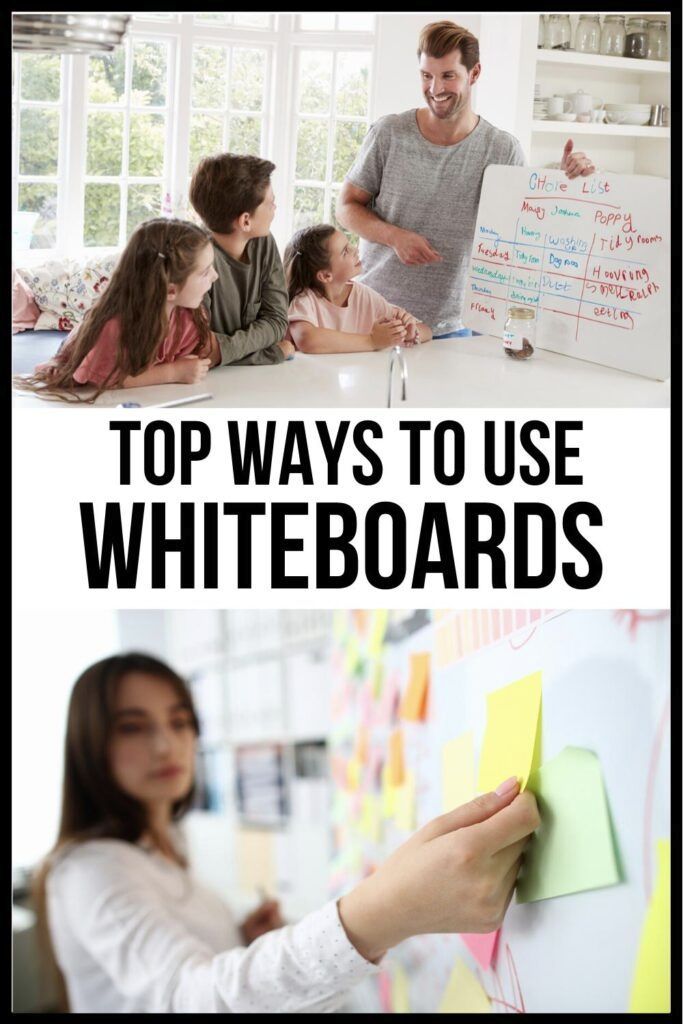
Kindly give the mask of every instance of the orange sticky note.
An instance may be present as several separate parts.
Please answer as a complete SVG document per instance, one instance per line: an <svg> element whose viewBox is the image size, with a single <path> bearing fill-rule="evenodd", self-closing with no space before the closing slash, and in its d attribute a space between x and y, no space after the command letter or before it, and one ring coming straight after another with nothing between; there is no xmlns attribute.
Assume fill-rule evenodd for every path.
<svg viewBox="0 0 683 1024"><path fill-rule="evenodd" d="M387 766L387 781L390 786L401 786L405 779L403 736L401 730L394 730L389 737L389 746Z"/></svg>
<svg viewBox="0 0 683 1024"><path fill-rule="evenodd" d="M410 674L409 681L400 706L400 717L413 721L425 720L426 712L426 707L430 673L430 653L420 653L410 655Z"/></svg>
<svg viewBox="0 0 683 1024"><path fill-rule="evenodd" d="M368 742L368 729L362 724L358 729L356 739L354 757L360 764L364 764L367 760L369 743Z"/></svg>

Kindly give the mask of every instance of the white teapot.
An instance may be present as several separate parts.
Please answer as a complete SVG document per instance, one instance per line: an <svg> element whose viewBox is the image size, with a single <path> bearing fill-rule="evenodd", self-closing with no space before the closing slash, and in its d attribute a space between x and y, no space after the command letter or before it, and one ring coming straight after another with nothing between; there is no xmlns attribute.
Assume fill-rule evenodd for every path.
<svg viewBox="0 0 683 1024"><path fill-rule="evenodd" d="M570 94L566 97L571 104L571 110L578 115L583 114L589 114L593 111L594 107L600 107L604 101L600 98L595 98L590 94L586 93L580 88L576 93Z"/></svg>

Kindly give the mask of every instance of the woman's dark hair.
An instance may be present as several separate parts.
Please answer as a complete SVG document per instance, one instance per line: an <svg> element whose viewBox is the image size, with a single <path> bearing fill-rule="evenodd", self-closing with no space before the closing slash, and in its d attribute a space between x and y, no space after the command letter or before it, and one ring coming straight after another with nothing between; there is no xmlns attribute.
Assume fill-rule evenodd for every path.
<svg viewBox="0 0 683 1024"><path fill-rule="evenodd" d="M196 266L199 254L212 240L207 229L188 221L169 218L155 218L142 223L135 229L119 259L107 288L67 340L53 361L26 378L14 378L18 388L73 401L85 401L76 392L75 372L98 340L105 325L114 318L118 318L118 347L115 367L110 376L88 401L92 402L106 387L116 387L128 376L137 376L150 365L168 330L166 306L169 285L183 286ZM196 353L206 355L210 345L210 333L206 309L200 306L189 311L197 330L199 341Z"/></svg>
<svg viewBox="0 0 683 1024"><path fill-rule="evenodd" d="M47 958L56 970L47 927L46 882L53 857L67 844L102 838L116 839L136 843L148 828L147 813L143 804L120 789L113 778L109 766L109 749L117 690L124 676L132 672L145 673L169 684L182 704L190 713L195 732L199 736L199 723L189 688L184 680L164 662L143 653L125 653L100 660L86 669L77 679L70 696L65 741L61 815L57 841L36 874L33 892L41 939ZM178 820L192 805L194 791L193 787L173 805L173 819ZM57 973L57 982L64 998L63 982Z"/></svg>
<svg viewBox="0 0 683 1024"><path fill-rule="evenodd" d="M289 302L306 289L311 289L324 297L324 288L315 276L321 270L329 269L330 257L328 246L329 239L338 229L331 225L321 224L315 226L301 229L295 233L285 249L284 266L287 285Z"/></svg>

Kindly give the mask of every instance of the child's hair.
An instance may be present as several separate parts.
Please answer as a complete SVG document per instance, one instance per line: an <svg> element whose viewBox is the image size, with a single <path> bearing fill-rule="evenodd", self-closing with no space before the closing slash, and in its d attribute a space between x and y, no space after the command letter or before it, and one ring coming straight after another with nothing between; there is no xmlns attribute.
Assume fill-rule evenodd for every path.
<svg viewBox="0 0 683 1024"><path fill-rule="evenodd" d="M318 272L329 268L330 258L328 247L329 239L337 230L333 225L322 224L298 230L285 248L284 266L290 304L296 296L307 289L311 289L324 297L324 288L315 276Z"/></svg>
<svg viewBox="0 0 683 1024"><path fill-rule="evenodd" d="M27 378L15 378L16 387L74 401L84 400L72 392L76 385L73 375L86 356L93 348L107 322L116 317L119 321L119 338L116 365L109 377L88 401L92 401L106 388L115 386L129 376L135 376L149 366L168 329L166 307L169 284L182 287L196 266L198 253L211 242L211 235L203 228L190 222L167 218L157 218L142 223L135 229L119 259L108 286L102 296L88 312L70 340L58 353L54 364L36 371ZM210 333L206 310L201 307L189 311L197 328L199 337L198 354L205 354L209 351Z"/></svg>
<svg viewBox="0 0 683 1024"><path fill-rule="evenodd" d="M229 234L234 231L233 222L244 213L252 214L263 201L275 166L272 162L255 156L224 153L205 157L197 166L192 177L189 194L190 202L205 224L211 231L222 234Z"/></svg>

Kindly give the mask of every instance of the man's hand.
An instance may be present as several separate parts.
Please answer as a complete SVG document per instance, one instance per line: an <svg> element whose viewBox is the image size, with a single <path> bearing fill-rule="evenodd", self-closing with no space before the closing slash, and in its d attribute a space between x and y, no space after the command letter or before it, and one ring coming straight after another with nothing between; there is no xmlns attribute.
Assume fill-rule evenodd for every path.
<svg viewBox="0 0 683 1024"><path fill-rule="evenodd" d="M394 227L391 238L391 246L402 263L406 265L417 265L433 263L442 261L442 257L430 244L426 238L414 232Z"/></svg>
<svg viewBox="0 0 683 1024"><path fill-rule="evenodd" d="M257 938L270 931L283 927L284 921L280 912L279 903L274 900L266 900L259 907L246 917L241 926L241 930L246 946Z"/></svg>
<svg viewBox="0 0 683 1024"><path fill-rule="evenodd" d="M573 149L574 144L572 139L568 139L564 148L560 169L564 170L570 179L580 176L585 177L595 173L596 169L590 158L584 152L574 152Z"/></svg>

